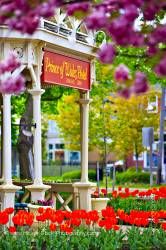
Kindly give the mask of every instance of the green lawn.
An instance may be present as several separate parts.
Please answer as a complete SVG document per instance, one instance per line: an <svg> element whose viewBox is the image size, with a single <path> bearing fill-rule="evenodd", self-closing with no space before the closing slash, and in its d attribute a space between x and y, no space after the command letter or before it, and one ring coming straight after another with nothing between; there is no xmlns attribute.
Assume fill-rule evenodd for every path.
<svg viewBox="0 0 166 250"><path fill-rule="evenodd" d="M119 186L133 188L143 188L147 189L150 188L150 184L140 183L127 183L123 184L122 185L120 184L114 186L117 188ZM100 181L100 187L105 188L106 186L106 181L104 177L103 181ZM111 188L112 188L112 178L111 180L109 176L108 179L108 187ZM153 187L160 187L161 185L157 185L154 183ZM161 184L163 185L161 186L166 186L166 184Z"/></svg>
<svg viewBox="0 0 166 250"><path fill-rule="evenodd" d="M80 166L73 166L67 165L63 166L53 165L43 165L43 176L48 176L53 177L57 176L56 177L60 176L66 172L70 172L71 171L80 169Z"/></svg>

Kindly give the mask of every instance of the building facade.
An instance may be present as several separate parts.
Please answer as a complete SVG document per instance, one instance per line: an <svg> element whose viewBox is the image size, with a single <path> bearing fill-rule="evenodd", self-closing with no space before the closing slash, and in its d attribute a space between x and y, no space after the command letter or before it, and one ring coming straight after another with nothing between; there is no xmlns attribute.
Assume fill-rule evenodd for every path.
<svg viewBox="0 0 166 250"><path fill-rule="evenodd" d="M69 150L65 148L65 144L64 140L60 136L59 130L57 125L55 121L51 120L49 120L48 123L48 127L46 144L47 152L47 159L49 162L52 161L56 161L63 165L80 165L80 151L73 150Z"/></svg>

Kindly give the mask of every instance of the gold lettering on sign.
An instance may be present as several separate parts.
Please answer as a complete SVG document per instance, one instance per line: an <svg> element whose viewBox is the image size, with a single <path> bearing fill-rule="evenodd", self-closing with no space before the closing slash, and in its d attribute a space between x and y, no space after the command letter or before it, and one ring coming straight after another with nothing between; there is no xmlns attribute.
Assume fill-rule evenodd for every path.
<svg viewBox="0 0 166 250"><path fill-rule="evenodd" d="M46 58L46 72L51 72L52 73L59 74L59 65L57 65L50 61L50 60L47 56Z"/></svg>
<svg viewBox="0 0 166 250"><path fill-rule="evenodd" d="M60 67L60 78L63 79L64 77L64 65L65 67L64 62Z"/></svg>
<svg viewBox="0 0 166 250"><path fill-rule="evenodd" d="M82 66L77 66L78 78L78 79L83 80L87 80L87 68L85 69L82 68Z"/></svg>
<svg viewBox="0 0 166 250"><path fill-rule="evenodd" d="M83 81L87 80L88 76L88 69L85 67L84 67L81 65L67 61L59 62L59 64L57 64L52 60L48 57L46 57L45 62L45 71L51 73L58 75L62 79L64 79L64 77L67 77L69 81L69 77L71 79L70 82L74 84L74 80L77 81L76 85L81 85L81 80Z"/></svg>
<svg viewBox="0 0 166 250"><path fill-rule="evenodd" d="M77 76L77 69L74 64L68 63L70 62L65 62L65 75L68 77L74 78L76 81L78 77Z"/></svg>

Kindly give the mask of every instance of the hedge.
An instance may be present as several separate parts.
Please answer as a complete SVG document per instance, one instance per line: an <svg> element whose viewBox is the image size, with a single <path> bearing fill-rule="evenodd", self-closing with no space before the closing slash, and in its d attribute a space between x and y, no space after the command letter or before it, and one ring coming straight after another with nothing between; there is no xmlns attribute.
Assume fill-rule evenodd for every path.
<svg viewBox="0 0 166 250"><path fill-rule="evenodd" d="M128 170L125 172L121 173L117 173L116 178L116 182L117 184L132 183L149 183L150 177L150 173L144 172L139 172L133 171L133 168L132 170Z"/></svg>
<svg viewBox="0 0 166 250"><path fill-rule="evenodd" d="M65 180L80 180L81 176L81 170L76 170L68 172L67 172L62 175L62 179ZM96 181L96 171L92 169L88 170L88 176L89 180L94 181Z"/></svg>

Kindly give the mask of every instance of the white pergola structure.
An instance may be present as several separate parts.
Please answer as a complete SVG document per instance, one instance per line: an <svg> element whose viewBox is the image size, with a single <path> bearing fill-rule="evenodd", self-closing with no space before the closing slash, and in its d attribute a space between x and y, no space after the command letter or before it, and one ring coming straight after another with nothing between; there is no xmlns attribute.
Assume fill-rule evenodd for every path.
<svg viewBox="0 0 166 250"><path fill-rule="evenodd" d="M42 88L41 75L42 71L43 53L44 49L74 58L88 62L90 65L90 83L92 84L95 75L94 68L94 61L95 56L92 51L94 44L94 38L93 33L89 32L81 21L71 17L67 17L66 14L58 10L56 14L50 21L46 20L41 20L40 26L32 36L25 35L15 31L11 31L5 26L0 26L0 59L3 59L7 57L10 51L15 51L21 61L21 66L10 74L14 76L20 74L24 69L28 70L32 83L32 88L28 90L33 98L33 119L36 126L34 130L34 172L35 178L33 184L25 187L31 192L31 200L36 201L40 199L44 199L45 191L51 187L42 183L42 166L41 143L41 95L45 92ZM21 188L18 186L12 184L12 167L11 126L11 94L3 94L3 175L3 184L0 185L0 196L2 204L2 209L9 207L14 207L15 192ZM75 188L78 192L80 197L80 208L82 209L91 210L91 192L90 192L92 185L88 180L88 131L89 95L89 90L80 90L81 130L81 181L73 184Z"/></svg>

